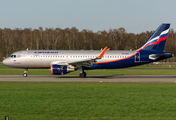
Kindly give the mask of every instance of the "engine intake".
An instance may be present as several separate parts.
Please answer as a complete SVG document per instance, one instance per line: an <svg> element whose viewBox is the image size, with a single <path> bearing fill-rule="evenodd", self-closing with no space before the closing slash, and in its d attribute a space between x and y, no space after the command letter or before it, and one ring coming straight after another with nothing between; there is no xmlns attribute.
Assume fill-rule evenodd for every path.
<svg viewBox="0 0 176 120"><path fill-rule="evenodd" d="M55 75L63 75L68 73L71 72L75 71L75 68L69 65L60 65L54 64L52 65L51 66L51 73Z"/></svg>

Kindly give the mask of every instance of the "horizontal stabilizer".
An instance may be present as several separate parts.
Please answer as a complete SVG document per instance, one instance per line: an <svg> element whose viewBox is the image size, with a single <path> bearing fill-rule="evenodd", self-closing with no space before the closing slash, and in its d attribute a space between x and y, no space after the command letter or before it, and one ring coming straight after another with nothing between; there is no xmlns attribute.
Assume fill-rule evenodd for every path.
<svg viewBox="0 0 176 120"><path fill-rule="evenodd" d="M165 53L163 54L153 54L149 55L149 59L156 60L154 59L158 59L164 57L168 55L172 55L173 57L173 54L169 53Z"/></svg>

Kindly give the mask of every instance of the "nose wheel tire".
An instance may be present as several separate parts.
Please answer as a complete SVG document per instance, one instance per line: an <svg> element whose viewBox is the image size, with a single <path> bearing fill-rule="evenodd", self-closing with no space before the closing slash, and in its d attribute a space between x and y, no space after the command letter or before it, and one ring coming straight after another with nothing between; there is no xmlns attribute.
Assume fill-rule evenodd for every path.
<svg viewBox="0 0 176 120"><path fill-rule="evenodd" d="M79 76L81 78L85 78L86 77L86 73L84 72L82 73L80 73Z"/></svg>
<svg viewBox="0 0 176 120"><path fill-rule="evenodd" d="M25 73L24 72L23 77L27 77L27 73Z"/></svg>
<svg viewBox="0 0 176 120"><path fill-rule="evenodd" d="M27 73L28 69L26 67L24 71L23 77L27 77Z"/></svg>

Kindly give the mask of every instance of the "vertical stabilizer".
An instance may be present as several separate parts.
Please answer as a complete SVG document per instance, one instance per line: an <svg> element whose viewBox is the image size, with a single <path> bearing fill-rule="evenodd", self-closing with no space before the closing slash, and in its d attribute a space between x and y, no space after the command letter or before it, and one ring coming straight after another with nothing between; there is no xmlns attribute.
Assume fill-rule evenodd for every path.
<svg viewBox="0 0 176 120"><path fill-rule="evenodd" d="M161 24L155 31L153 34L147 41L140 49L141 51L141 49L144 50L153 50L159 52L163 52L165 45L169 30L170 24Z"/></svg>

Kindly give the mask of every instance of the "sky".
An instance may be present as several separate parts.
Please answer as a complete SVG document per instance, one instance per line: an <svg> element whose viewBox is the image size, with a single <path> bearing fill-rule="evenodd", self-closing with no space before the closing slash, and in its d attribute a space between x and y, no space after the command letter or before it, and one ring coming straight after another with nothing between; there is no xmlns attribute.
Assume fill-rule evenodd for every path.
<svg viewBox="0 0 176 120"><path fill-rule="evenodd" d="M58 27L62 29L76 27L80 32L84 29L91 30L94 32L102 31L104 30L109 31L109 29L117 29L121 27L125 28L127 33L139 33L154 30L162 23L171 23L171 28L176 29L176 0L0 0L0 29L9 28L13 29L18 28L23 28L21 29L27 28L38 29L39 27L43 27L43 29L48 28L58 28Z"/></svg>

